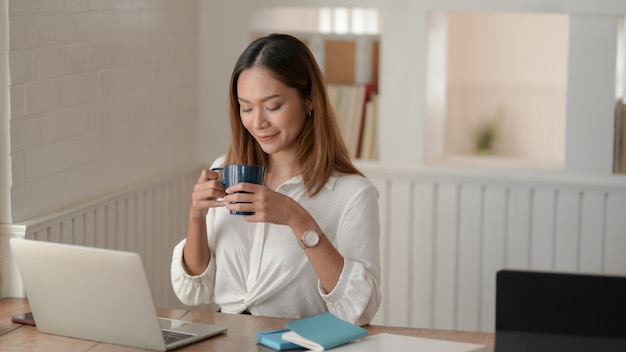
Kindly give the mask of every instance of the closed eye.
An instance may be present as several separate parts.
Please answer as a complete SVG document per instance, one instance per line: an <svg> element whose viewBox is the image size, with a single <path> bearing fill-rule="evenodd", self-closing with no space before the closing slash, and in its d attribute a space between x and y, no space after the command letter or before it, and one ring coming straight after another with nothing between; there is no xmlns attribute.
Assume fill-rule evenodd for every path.
<svg viewBox="0 0 626 352"><path fill-rule="evenodd" d="M266 108L268 111L275 111L281 108L282 105L278 105L278 106L271 108L270 107Z"/></svg>

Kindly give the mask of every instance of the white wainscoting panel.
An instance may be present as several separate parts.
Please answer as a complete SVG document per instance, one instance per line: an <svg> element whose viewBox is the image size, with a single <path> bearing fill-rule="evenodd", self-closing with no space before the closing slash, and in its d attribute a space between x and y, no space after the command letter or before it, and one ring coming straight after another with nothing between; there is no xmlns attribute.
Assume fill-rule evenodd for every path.
<svg viewBox="0 0 626 352"><path fill-rule="evenodd" d="M165 177L68 210L16 224L2 225L3 241L3 297L21 297L25 296L19 276L11 255L8 242L10 238L23 238L137 252L142 257L155 302L158 307L184 307L174 295L170 282L170 265L173 246L186 236L188 216L192 190L199 174L198 169L193 169Z"/></svg>
<svg viewBox="0 0 626 352"><path fill-rule="evenodd" d="M378 187L380 193L381 225L381 252L383 280L383 304L373 323L386 325L486 331L495 331L495 275L498 270L508 268L626 275L626 179L612 179L608 182L519 176L507 174L485 177L470 173L409 170L385 170L379 166L365 163L359 166Z"/></svg>

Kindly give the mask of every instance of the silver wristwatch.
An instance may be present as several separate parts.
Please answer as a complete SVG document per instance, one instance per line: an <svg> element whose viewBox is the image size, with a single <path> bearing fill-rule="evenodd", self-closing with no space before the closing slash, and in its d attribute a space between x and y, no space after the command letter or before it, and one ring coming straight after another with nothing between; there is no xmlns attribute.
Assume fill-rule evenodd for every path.
<svg viewBox="0 0 626 352"><path fill-rule="evenodd" d="M319 233L315 230L308 230L303 233L303 234L301 238L298 242L301 248L305 249L308 248L314 247L318 245L321 237Z"/></svg>

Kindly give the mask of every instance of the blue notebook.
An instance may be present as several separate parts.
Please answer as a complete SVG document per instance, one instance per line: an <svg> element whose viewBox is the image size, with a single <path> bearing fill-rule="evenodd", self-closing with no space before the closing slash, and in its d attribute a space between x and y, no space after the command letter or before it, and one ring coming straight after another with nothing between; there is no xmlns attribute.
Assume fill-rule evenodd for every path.
<svg viewBox="0 0 626 352"><path fill-rule="evenodd" d="M367 335L367 330L361 327L338 318L327 312L312 317L296 320L286 323L287 327L291 330L282 334L282 339L312 350L319 351L324 351L339 346Z"/></svg>
<svg viewBox="0 0 626 352"><path fill-rule="evenodd" d="M283 340L282 337L283 333L288 332L288 329L282 329L280 330L273 330L267 331L257 332L257 343L261 344L270 348L278 351L289 350L293 350L297 349L302 350L302 347L291 342Z"/></svg>

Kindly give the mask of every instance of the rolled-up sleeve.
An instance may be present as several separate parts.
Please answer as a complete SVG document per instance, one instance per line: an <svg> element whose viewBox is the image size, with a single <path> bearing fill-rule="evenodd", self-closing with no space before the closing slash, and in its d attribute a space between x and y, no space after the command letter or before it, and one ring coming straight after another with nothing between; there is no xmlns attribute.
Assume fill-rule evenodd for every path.
<svg viewBox="0 0 626 352"><path fill-rule="evenodd" d="M185 304L191 306L203 304L213 303L213 289L215 281L216 267L212 252L208 267L202 274L195 276L189 275L186 271L183 259L183 251L186 241L185 239L176 245L173 251L171 267L171 279L173 290L180 301Z"/></svg>
<svg viewBox="0 0 626 352"><path fill-rule="evenodd" d="M381 300L379 282L375 274L370 273L362 263L356 262L349 260L345 260L343 269L340 280L334 290L330 293L326 294L320 283L318 286L320 293L327 304L330 312L342 319L358 325L365 325L371 322L377 311L380 305Z"/></svg>
<svg viewBox="0 0 626 352"><path fill-rule="evenodd" d="M360 325L369 324L380 307L381 300L380 283L381 279L380 268L380 253L379 246L380 230L378 200L378 193L374 185L368 182L366 186L357 191L343 211L340 222L337 228L336 241L337 248L344 258L344 266L339 280L332 292L326 294L318 281L318 288L331 313L347 321Z"/></svg>

